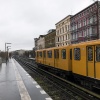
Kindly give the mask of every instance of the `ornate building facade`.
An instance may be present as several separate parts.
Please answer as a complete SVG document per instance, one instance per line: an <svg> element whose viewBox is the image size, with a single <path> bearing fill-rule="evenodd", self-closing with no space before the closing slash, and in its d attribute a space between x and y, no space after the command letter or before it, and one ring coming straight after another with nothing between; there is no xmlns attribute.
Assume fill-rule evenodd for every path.
<svg viewBox="0 0 100 100"><path fill-rule="evenodd" d="M34 38L35 44L35 50L44 49L45 47L45 35L40 35L39 38Z"/></svg>
<svg viewBox="0 0 100 100"><path fill-rule="evenodd" d="M77 43L85 41L93 40L98 39L100 38L100 1L96 1L96 2L84 9L78 13L71 17L71 41L72 45L73 43Z"/></svg>
<svg viewBox="0 0 100 100"><path fill-rule="evenodd" d="M70 21L71 15L69 15L63 19L54 25L56 25L56 42L55 40L56 44L56 47L67 45L71 43L70 40Z"/></svg>
<svg viewBox="0 0 100 100"><path fill-rule="evenodd" d="M46 35L45 36L45 48L55 47L55 42L56 30L54 29L50 29Z"/></svg>

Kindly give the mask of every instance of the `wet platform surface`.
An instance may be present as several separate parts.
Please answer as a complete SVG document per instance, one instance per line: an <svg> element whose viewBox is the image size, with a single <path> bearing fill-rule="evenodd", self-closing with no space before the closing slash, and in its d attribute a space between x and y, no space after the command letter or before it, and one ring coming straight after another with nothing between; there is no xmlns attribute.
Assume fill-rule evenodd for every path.
<svg viewBox="0 0 100 100"><path fill-rule="evenodd" d="M6 64L7 63L2 63L2 65L0 67L0 100L52 100L49 96L37 83L22 67L13 59L12 59Z"/></svg>

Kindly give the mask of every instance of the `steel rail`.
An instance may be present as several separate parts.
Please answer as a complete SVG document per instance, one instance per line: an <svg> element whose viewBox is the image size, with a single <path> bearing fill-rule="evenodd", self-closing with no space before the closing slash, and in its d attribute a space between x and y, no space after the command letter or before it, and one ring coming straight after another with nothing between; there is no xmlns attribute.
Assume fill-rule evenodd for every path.
<svg viewBox="0 0 100 100"><path fill-rule="evenodd" d="M70 82L55 75L49 72L45 71L44 70L39 68L35 66L37 65L35 65L35 63L33 68L33 63L29 63L29 60L27 63L27 59L24 59L24 61L22 58L18 60L21 61L21 62L29 67L30 67L31 71L32 70L34 69L36 72L37 68L40 69L38 71L40 72L37 72L43 74L43 71L46 75L46 78L48 75L48 77L52 82L53 80L55 85L55 83L59 85L57 86L60 86L60 89L66 93L68 93L66 94L72 97L77 100L79 98L81 98L81 100L99 100L100 98L100 96L99 95L92 92L77 85L72 83L73 82ZM51 77L52 75L52 79Z"/></svg>

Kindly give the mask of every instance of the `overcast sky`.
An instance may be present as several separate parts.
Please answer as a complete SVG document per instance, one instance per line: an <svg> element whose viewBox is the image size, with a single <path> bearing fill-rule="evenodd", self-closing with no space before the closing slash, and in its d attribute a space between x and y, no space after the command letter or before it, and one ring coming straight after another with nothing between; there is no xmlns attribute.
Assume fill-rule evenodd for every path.
<svg viewBox="0 0 100 100"><path fill-rule="evenodd" d="M73 15L77 13L86 7L93 3L93 0L0 0L0 50L5 50L5 42L13 43L11 45L11 50L17 50L22 49L31 50L34 46L34 38L38 38L40 36L38 35L46 34L49 29L55 29L55 24L62 19L68 15Z"/></svg>

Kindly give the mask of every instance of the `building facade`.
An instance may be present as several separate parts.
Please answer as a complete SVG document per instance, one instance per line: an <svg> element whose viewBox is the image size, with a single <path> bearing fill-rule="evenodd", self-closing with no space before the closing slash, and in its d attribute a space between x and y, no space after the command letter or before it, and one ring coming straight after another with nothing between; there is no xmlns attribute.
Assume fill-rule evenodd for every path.
<svg viewBox="0 0 100 100"><path fill-rule="evenodd" d="M55 47L55 42L56 30L54 29L52 29L47 32L49 33L45 35L45 48Z"/></svg>
<svg viewBox="0 0 100 100"><path fill-rule="evenodd" d="M45 47L45 35L40 35L37 41L37 50L42 49L46 48Z"/></svg>
<svg viewBox="0 0 100 100"><path fill-rule="evenodd" d="M37 50L38 48L38 38L34 38L34 43L35 45L34 49Z"/></svg>
<svg viewBox="0 0 100 100"><path fill-rule="evenodd" d="M78 13L71 17L71 41L72 45L73 43L77 43L85 41L93 40L98 39L100 38L100 1L96 1L96 2L84 9Z"/></svg>
<svg viewBox="0 0 100 100"><path fill-rule="evenodd" d="M55 40L56 47L67 45L71 43L70 40L70 21L71 15L69 15L63 19L54 25L56 25L56 40L55 38L56 42Z"/></svg>

